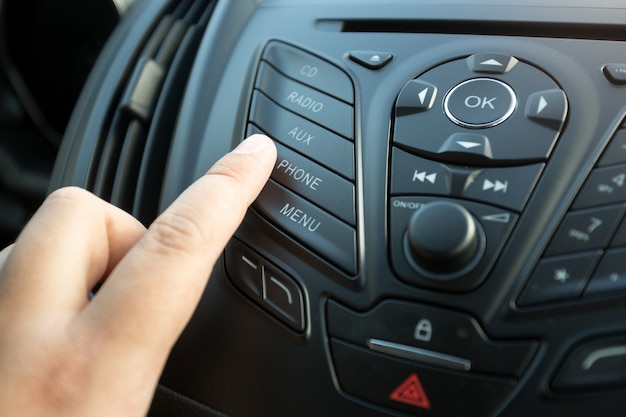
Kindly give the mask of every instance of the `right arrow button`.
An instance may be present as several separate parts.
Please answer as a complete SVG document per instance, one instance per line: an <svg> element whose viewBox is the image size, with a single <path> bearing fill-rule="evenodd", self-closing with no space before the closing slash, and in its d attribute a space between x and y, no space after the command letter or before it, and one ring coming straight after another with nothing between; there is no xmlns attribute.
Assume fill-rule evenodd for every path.
<svg viewBox="0 0 626 417"><path fill-rule="evenodd" d="M529 97L525 111L526 117L536 122L548 125L558 130L565 120L567 115L568 105L567 98L563 90L557 89L552 89L534 93Z"/></svg>

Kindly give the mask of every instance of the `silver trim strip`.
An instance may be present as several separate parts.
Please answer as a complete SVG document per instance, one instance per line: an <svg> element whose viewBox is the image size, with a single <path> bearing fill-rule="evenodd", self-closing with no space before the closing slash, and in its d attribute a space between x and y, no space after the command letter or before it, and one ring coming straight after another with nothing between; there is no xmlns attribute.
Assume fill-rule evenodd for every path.
<svg viewBox="0 0 626 417"><path fill-rule="evenodd" d="M367 345L371 350L396 356L401 358L418 361L423 363L445 367L454 370L467 371L471 370L472 365L470 360L450 355L428 350L377 339L369 339Z"/></svg>

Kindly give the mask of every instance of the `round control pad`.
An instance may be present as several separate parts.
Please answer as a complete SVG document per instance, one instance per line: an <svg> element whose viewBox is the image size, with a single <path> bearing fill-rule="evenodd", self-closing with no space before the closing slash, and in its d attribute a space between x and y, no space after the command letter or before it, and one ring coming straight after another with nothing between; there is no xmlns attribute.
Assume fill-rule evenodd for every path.
<svg viewBox="0 0 626 417"><path fill-rule="evenodd" d="M507 120L515 111L517 104L516 94L510 86L499 80L488 78L476 78L462 82L449 91L444 100L444 110L449 119L458 125L470 128L486 128L493 127Z"/></svg>
<svg viewBox="0 0 626 417"><path fill-rule="evenodd" d="M474 267L479 262L484 251L485 239L482 227L467 210L459 204L448 201L435 201L425 205L414 213L410 221L406 235L406 254L410 261L431 278L444 280L453 279L466 273Z"/></svg>

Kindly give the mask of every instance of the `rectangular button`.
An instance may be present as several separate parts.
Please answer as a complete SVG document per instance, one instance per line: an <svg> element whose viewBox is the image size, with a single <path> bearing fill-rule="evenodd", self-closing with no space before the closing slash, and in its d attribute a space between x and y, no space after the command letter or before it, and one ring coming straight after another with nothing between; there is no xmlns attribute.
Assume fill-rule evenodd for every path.
<svg viewBox="0 0 626 417"><path fill-rule="evenodd" d="M255 252L233 238L226 248L225 252L226 268L232 283L259 305L275 317L294 330L300 332L305 329L305 302L299 286L292 278L271 264Z"/></svg>
<svg viewBox="0 0 626 417"><path fill-rule="evenodd" d="M255 208L271 221L306 246L349 274L356 275L357 269L356 238L356 230L351 227L271 180L270 180L254 204Z"/></svg>
<svg viewBox="0 0 626 417"><path fill-rule="evenodd" d="M391 193L395 195L429 194L448 196L451 191L451 181L452 175L449 169L443 164L418 157L394 147L393 152L391 179Z"/></svg>
<svg viewBox="0 0 626 417"><path fill-rule="evenodd" d="M256 87L262 91L278 104L347 138L353 138L353 131L354 119L352 106L283 76L271 66L265 63L260 64Z"/></svg>
<svg viewBox="0 0 626 417"><path fill-rule="evenodd" d="M325 169L317 164L279 144L276 144L278 155L275 167L272 173L272 178L289 189L295 192L328 211L353 226L356 224L355 207L355 188L353 184Z"/></svg>
<svg viewBox="0 0 626 417"><path fill-rule="evenodd" d="M298 81L323 91L348 103L354 103L354 93L351 81L347 74L333 65L299 49L277 42L273 42L268 45L262 58L269 62L276 68L285 75Z"/></svg>
<svg viewBox="0 0 626 417"><path fill-rule="evenodd" d="M624 213L624 204L573 211L566 215L546 251L546 255L551 255L603 248L607 245Z"/></svg>
<svg viewBox="0 0 626 417"><path fill-rule="evenodd" d="M259 257L256 253L232 239L230 244L226 247L225 254L226 268L228 275L235 286L251 298L258 302L262 294L262 263Z"/></svg>
<svg viewBox="0 0 626 417"><path fill-rule="evenodd" d="M615 248L605 252L586 289L584 294L585 296L602 294L605 295L614 295L622 293L626 290L626 248Z"/></svg>
<svg viewBox="0 0 626 417"><path fill-rule="evenodd" d="M573 205L574 209L597 206L626 201L626 164L612 166L594 169L587 179Z"/></svg>
<svg viewBox="0 0 626 417"><path fill-rule="evenodd" d="M274 139L304 155L307 156L350 180L355 180L355 155L353 143L295 114L284 109L273 102L262 92L256 91L253 98L250 119L253 123Z"/></svg>
<svg viewBox="0 0 626 417"><path fill-rule="evenodd" d="M303 308L303 297L298 285L290 278L273 267L264 266L263 271L263 299L267 307L272 311L286 324L297 331L304 331Z"/></svg>
<svg viewBox="0 0 626 417"><path fill-rule="evenodd" d="M540 261L530 278L524 291L517 302L518 307L554 301L559 301L578 298L589 279L592 272L600 257L600 251L596 252L588 252L567 256L545 258Z"/></svg>
<svg viewBox="0 0 626 417"><path fill-rule="evenodd" d="M536 164L527 166L500 168L493 168L483 169L468 177L468 183L462 194L463 197L473 199L511 209L520 212L523 208L545 164Z"/></svg>

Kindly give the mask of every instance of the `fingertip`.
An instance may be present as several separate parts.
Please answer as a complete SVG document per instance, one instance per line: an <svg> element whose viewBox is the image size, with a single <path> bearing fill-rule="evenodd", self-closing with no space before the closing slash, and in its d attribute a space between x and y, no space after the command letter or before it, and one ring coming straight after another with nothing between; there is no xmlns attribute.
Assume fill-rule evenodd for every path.
<svg viewBox="0 0 626 417"><path fill-rule="evenodd" d="M255 134L250 136L241 142L232 152L242 154L259 154L267 152L271 152L276 153L276 148L273 142L270 138L265 135L259 134Z"/></svg>

